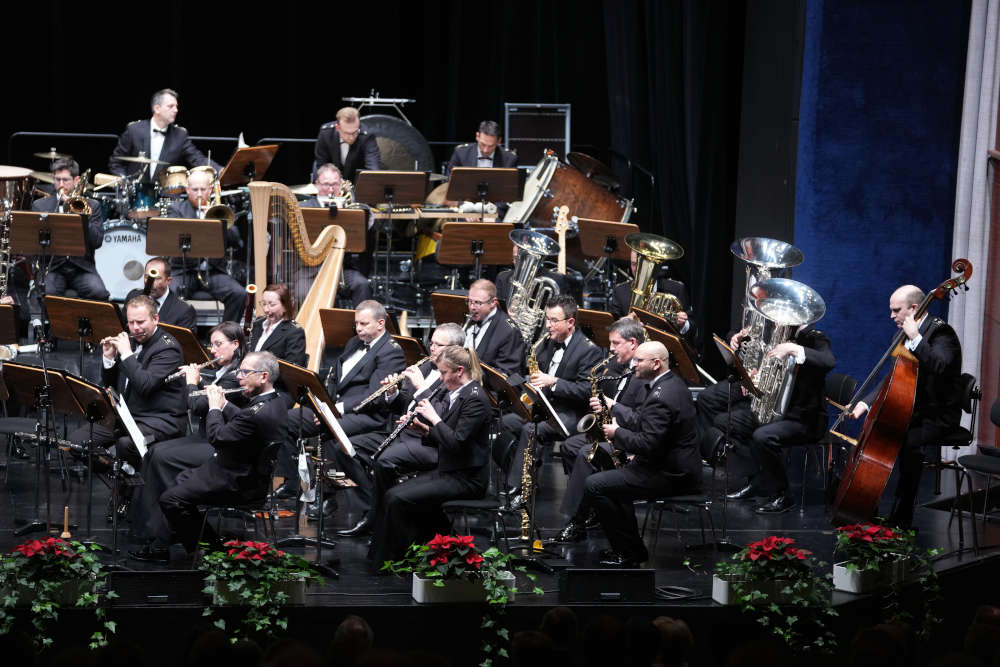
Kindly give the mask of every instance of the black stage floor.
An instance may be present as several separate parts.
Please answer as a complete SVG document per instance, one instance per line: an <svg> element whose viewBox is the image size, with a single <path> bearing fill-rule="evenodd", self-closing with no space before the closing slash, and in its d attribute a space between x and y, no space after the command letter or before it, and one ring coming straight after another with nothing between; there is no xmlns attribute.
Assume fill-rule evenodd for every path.
<svg viewBox="0 0 1000 667"><path fill-rule="evenodd" d="M335 557L339 577L308 593L306 606L291 610L289 634L311 642L321 651L337 623L350 613L358 613L373 622L377 644L402 649L424 648L451 656L453 664L472 664L479 614L455 613L455 609L417 605L410 597L409 580L373 575L364 557L367 537L338 538L336 548L323 557ZM646 536L657 585L688 587L694 594L685 600L661 600L652 604L576 603L571 605L584 621L604 612L618 617L666 615L687 620L694 630L702 659L694 664L720 664L726 650L741 638L752 637L759 631L733 610L711 601L711 573L717 560L728 556L720 552L685 548L701 543L698 515L694 510L687 514L665 514L658 536L650 527ZM965 524L966 551L959 552L958 522L951 521L947 508L955 486L952 474L945 472L941 496L932 494L933 473L926 473L915 521L918 545L943 551L936 564L944 587L942 648L957 648L976 604L999 602L996 551L986 547L977 555L972 554L968 518ZM191 575L176 573L191 566L177 546L167 567L119 559L131 572L122 574L115 585L125 594L110 614L119 621L119 634L156 648L149 664L179 664L185 638L208 624L200 617L204 602L196 596L163 605L147 603L144 594L178 587L178 579L191 582ZM834 540L823 499L822 479L810 461L805 506L779 516L758 516L750 502L729 502L725 512L718 492L712 510L717 539L725 535L739 546L769 535L790 536L825 562L831 562ZM41 508L35 511L36 469L33 459L7 459L3 453L8 509L0 514L0 549L7 551L28 537L14 537L14 532L26 519L46 518L44 480L40 487ZM85 472L72 458L66 461L69 471L64 485L56 459L50 461L51 521L61 524L63 505L69 505L74 538L86 537L87 487ZM566 481L559 462L547 456L539 474L538 528L545 538L560 530L564 520L556 510ZM508 610L512 629L535 628L545 610L560 604L558 575L537 574L545 595L520 594ZM833 601L841 609L839 633L849 639L859 627L880 622L878 600L835 592ZM598 552L608 546L602 532L594 530L586 541L557 548L559 559L572 568L598 568ZM104 517L109 495L106 484L95 480L91 538L102 545L112 544L112 532ZM356 522L349 492L344 492L327 534ZM793 490L799 494L803 453L793 451L790 462ZM1000 528L989 522L979 541L985 545L1000 543ZM481 546L488 544L488 526L472 520L472 530ZM292 534L294 520L290 517L279 521L279 534ZM123 525L118 536L121 549L134 548ZM511 516L506 523L512 537L519 533L519 518ZM315 524L301 520L300 534L315 535ZM149 631L150 627L176 629L174 636ZM316 551L290 549L314 560ZM713 483L712 470L705 468L707 486ZM519 588L530 590L527 580L519 576ZM637 505L641 525L647 508Z"/></svg>

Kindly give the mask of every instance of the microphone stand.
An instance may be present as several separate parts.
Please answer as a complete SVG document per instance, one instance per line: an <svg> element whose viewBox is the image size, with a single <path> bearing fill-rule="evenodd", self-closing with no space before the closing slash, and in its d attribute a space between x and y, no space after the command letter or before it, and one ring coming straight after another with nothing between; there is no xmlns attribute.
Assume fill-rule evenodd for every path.
<svg viewBox="0 0 1000 667"><path fill-rule="evenodd" d="M34 325L34 334L38 344L38 353L41 361L43 374L43 385L35 389L35 406L38 413L36 459L34 504L35 510L35 518L14 531L14 535L19 537L34 532L49 532L51 520L51 493L49 459L51 440L50 430L54 422L54 414L52 414L51 387L49 380L45 351L44 327L39 323ZM45 522L41 521L40 502L41 476L44 470L45 480L46 510Z"/></svg>

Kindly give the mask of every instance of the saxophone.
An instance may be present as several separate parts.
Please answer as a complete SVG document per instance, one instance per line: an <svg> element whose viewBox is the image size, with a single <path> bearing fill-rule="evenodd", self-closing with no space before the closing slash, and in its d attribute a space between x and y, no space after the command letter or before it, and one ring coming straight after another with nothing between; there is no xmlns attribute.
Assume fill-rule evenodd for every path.
<svg viewBox="0 0 1000 667"><path fill-rule="evenodd" d="M591 396L599 400L601 407L599 414L589 413L583 416L577 423L577 431L586 434L590 449L586 456L586 460L600 470L609 468L605 457L595 460L601 453L599 445L606 440L603 435L602 425L611 424L612 416L604 394L599 388L600 382L611 381L618 381L629 376L634 373L634 369L630 368L623 374L615 376L600 376L598 370L606 366L615 355L613 352L609 357L593 367L590 372L589 377L591 388ZM612 455L611 467L620 467L623 457L619 450L613 450Z"/></svg>
<svg viewBox="0 0 1000 667"><path fill-rule="evenodd" d="M540 371L537 359L537 354L538 348L550 337L547 331L531 347L527 361L528 377ZM526 388L520 398L521 402L530 409L533 406L535 398L531 393L536 390Z"/></svg>

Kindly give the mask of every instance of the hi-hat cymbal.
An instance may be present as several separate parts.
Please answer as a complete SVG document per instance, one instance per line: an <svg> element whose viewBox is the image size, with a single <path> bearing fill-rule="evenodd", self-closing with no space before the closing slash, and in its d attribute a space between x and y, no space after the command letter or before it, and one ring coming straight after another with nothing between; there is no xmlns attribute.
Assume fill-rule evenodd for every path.
<svg viewBox="0 0 1000 667"><path fill-rule="evenodd" d="M313 183L309 183L301 185L291 186L289 188L292 193L296 195L316 196L318 194L316 187Z"/></svg>
<svg viewBox="0 0 1000 667"><path fill-rule="evenodd" d="M72 158L72 155L58 152L54 148L50 148L50 150L46 152L42 152L34 153L35 157L52 160L61 159L67 159Z"/></svg>
<svg viewBox="0 0 1000 667"><path fill-rule="evenodd" d="M118 160L135 163L150 164L169 164L169 162L151 159L152 158L137 156L125 156L117 158Z"/></svg>
<svg viewBox="0 0 1000 667"><path fill-rule="evenodd" d="M51 173L45 172L36 171L32 171L30 175L38 181L43 182L50 184L54 184L54 177Z"/></svg>

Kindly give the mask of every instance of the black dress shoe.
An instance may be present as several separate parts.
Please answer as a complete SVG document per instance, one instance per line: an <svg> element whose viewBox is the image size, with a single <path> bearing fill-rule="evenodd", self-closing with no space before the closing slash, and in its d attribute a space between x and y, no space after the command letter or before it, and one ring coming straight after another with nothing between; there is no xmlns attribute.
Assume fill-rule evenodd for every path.
<svg viewBox="0 0 1000 667"><path fill-rule="evenodd" d="M755 494L754 493L753 485L748 483L745 487L732 493L727 494L727 499L732 500L741 500L753 498Z"/></svg>
<svg viewBox="0 0 1000 667"><path fill-rule="evenodd" d="M338 504L335 498L331 497L323 501L322 506L324 519L329 519L334 516L338 508ZM308 505L306 513L307 521L319 521L319 503L315 502Z"/></svg>
<svg viewBox="0 0 1000 667"><path fill-rule="evenodd" d="M591 510L588 514L585 521L584 527L588 530L597 529L601 528L601 523L596 511Z"/></svg>
<svg viewBox="0 0 1000 667"><path fill-rule="evenodd" d="M285 480L274 492L274 496L279 499L293 499L300 495L300 489L299 480L296 478L291 478Z"/></svg>
<svg viewBox="0 0 1000 667"><path fill-rule="evenodd" d="M341 536L350 537L366 535L370 532L371 525L371 521L367 513L361 516L361 519L351 528L337 531L337 534Z"/></svg>
<svg viewBox="0 0 1000 667"><path fill-rule="evenodd" d="M759 514L780 514L789 511L795 507L795 503L793 499L787 496L782 495L776 497L761 505L755 508L755 512Z"/></svg>
<svg viewBox="0 0 1000 667"><path fill-rule="evenodd" d="M169 562L169 549L162 547L153 547L148 545L137 551L129 551L128 554L131 559L139 561L165 564Z"/></svg>
<svg viewBox="0 0 1000 667"><path fill-rule="evenodd" d="M601 560L599 564L603 567L612 568L621 568L626 569L633 568L637 568L641 565L641 561L615 553L611 553L607 558Z"/></svg>
<svg viewBox="0 0 1000 667"><path fill-rule="evenodd" d="M571 520L562 530L549 540L551 543L566 543L583 541L586 537L586 530L582 524Z"/></svg>

